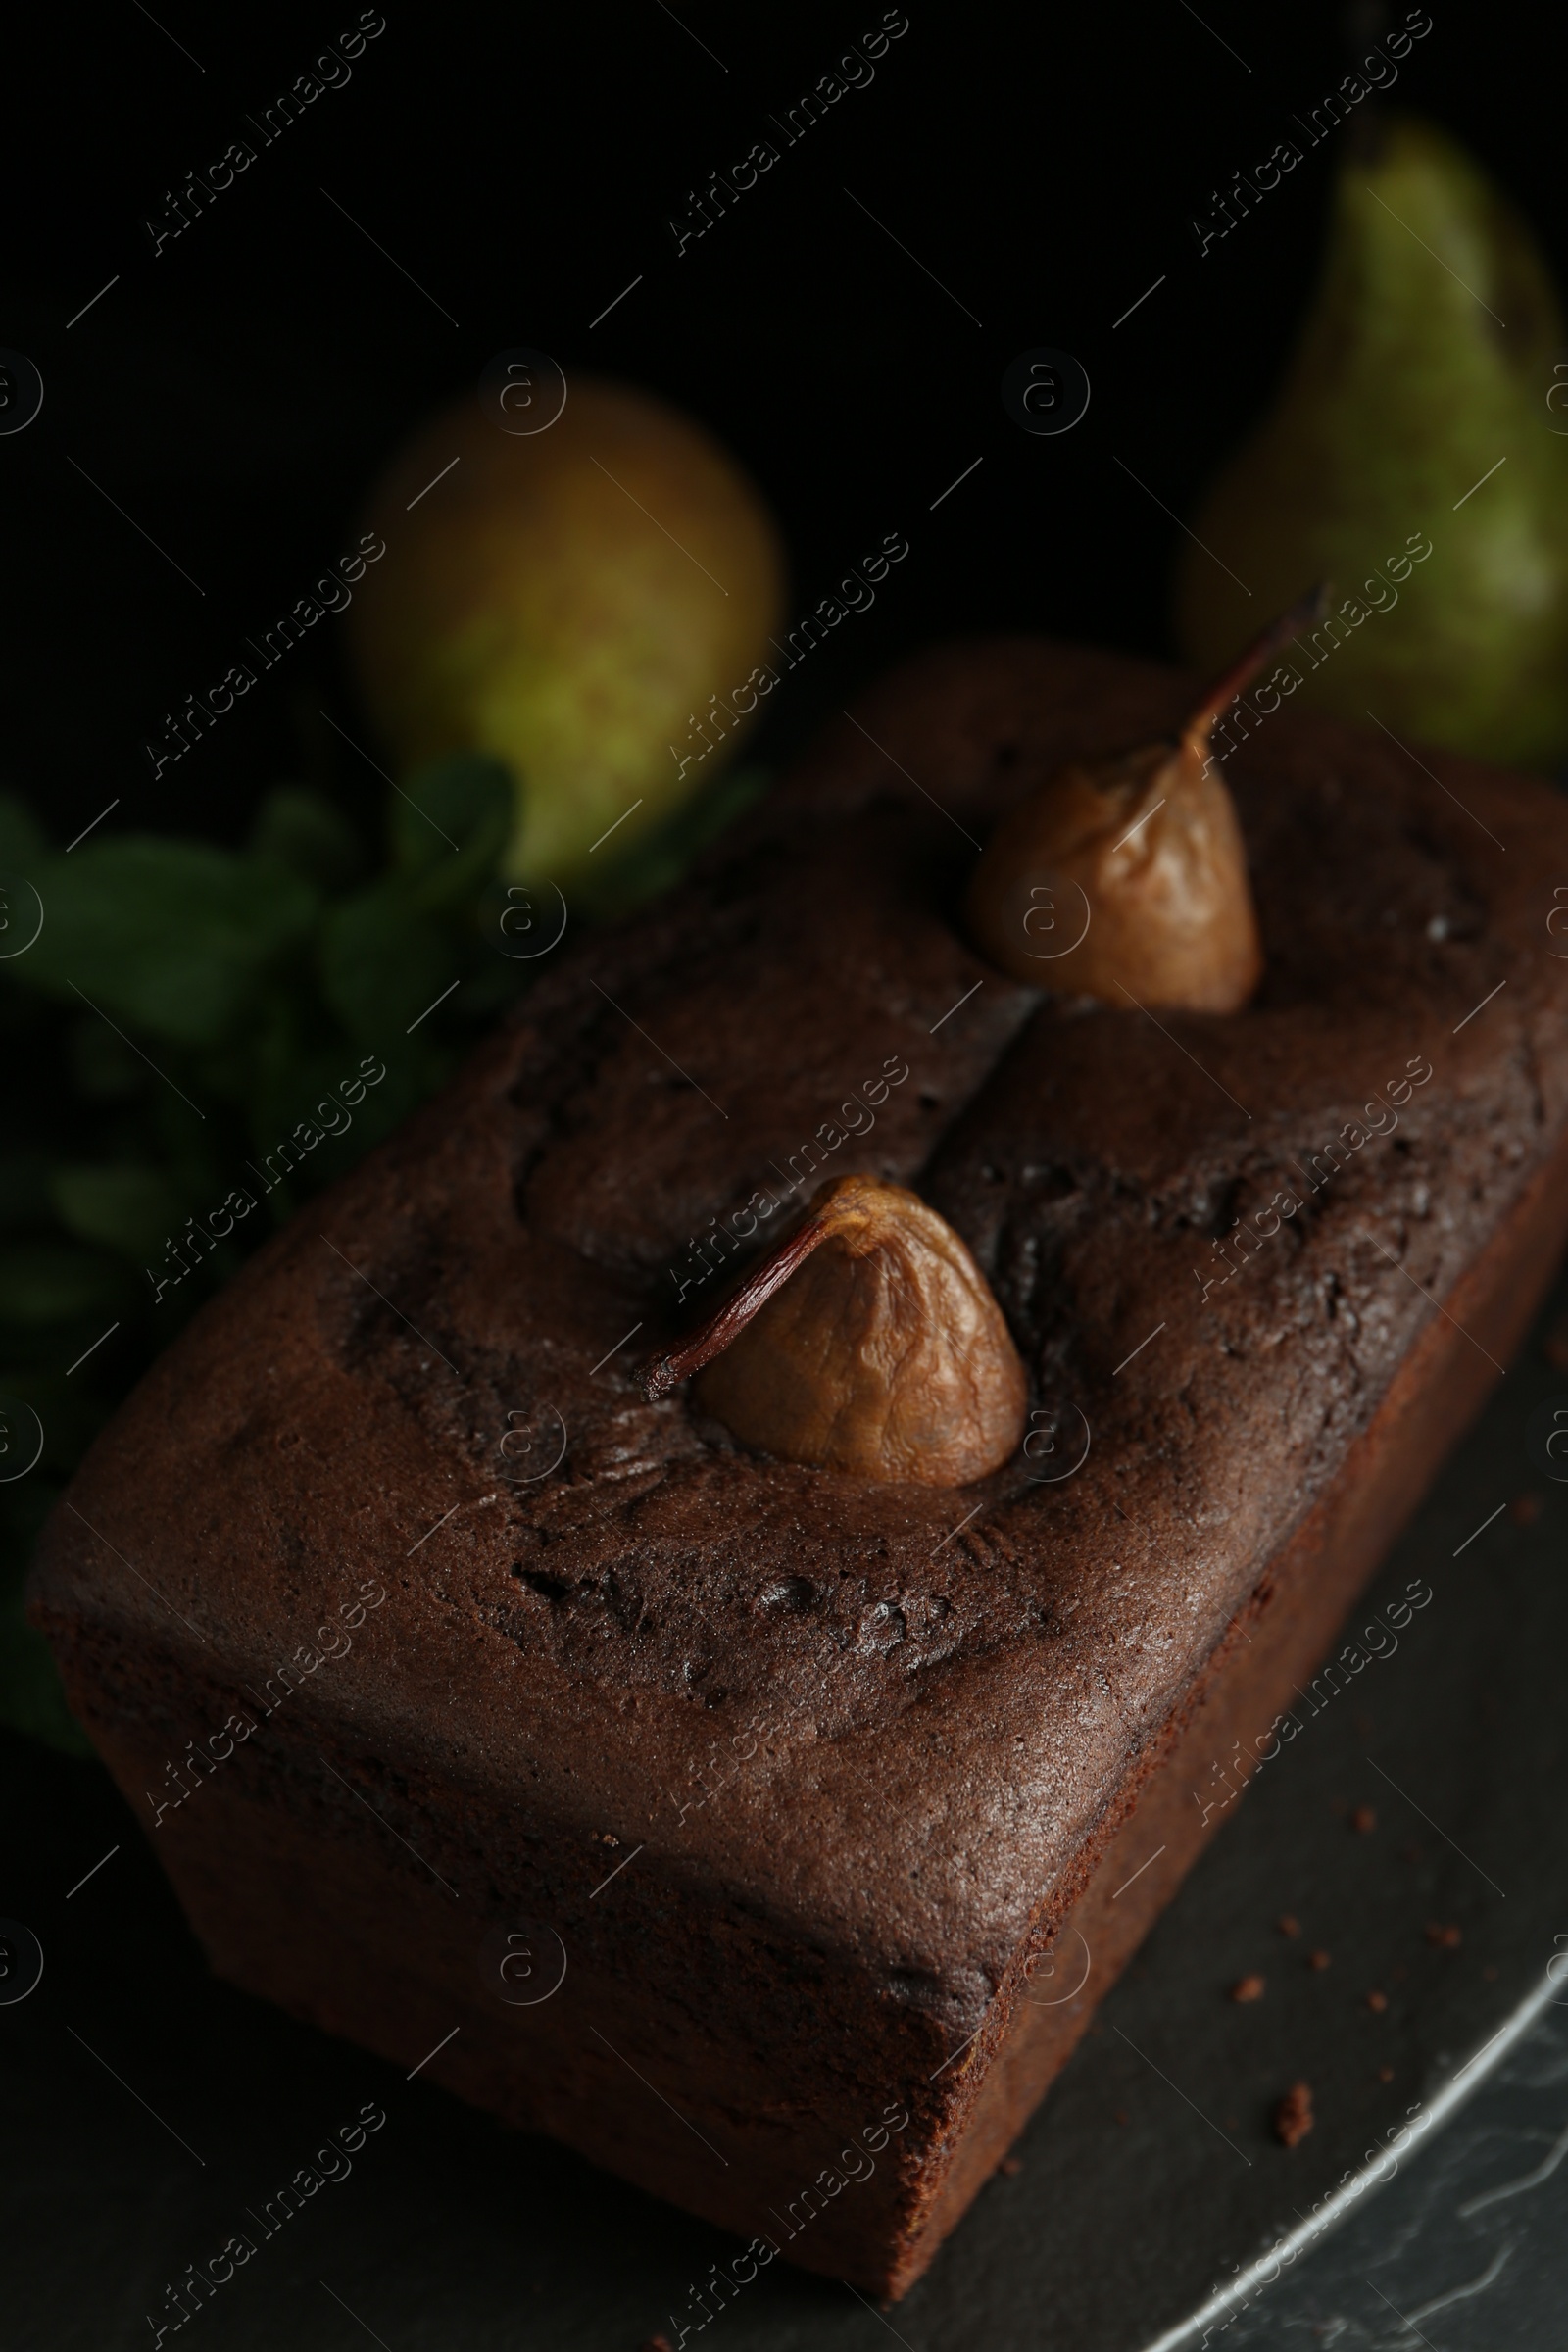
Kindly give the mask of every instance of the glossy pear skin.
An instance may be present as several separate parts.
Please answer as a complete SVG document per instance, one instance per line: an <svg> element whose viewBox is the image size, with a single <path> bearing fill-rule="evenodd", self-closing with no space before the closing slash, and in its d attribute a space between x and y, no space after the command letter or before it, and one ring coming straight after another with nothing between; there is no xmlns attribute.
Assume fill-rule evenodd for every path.
<svg viewBox="0 0 1568 2352"><path fill-rule="evenodd" d="M1263 957L1239 824L1204 729L1178 745L1154 744L1105 760L1072 763L1007 812L992 837L972 876L964 902L964 925L979 951L1009 975L1037 987L1090 995L1125 1009L1129 1003L1224 1014L1247 1003L1262 973Z"/></svg>
<svg viewBox="0 0 1568 2352"><path fill-rule="evenodd" d="M697 1390L700 1404L745 1443L793 1461L876 1480L958 1488L998 1469L1022 1443L1027 1400L1027 1379L995 1297L960 1236L911 1191L865 1177L847 1177L819 1187L804 1224L748 1282L687 1351L703 1364ZM679 1356L655 1368L650 1393L660 1394L683 1374ZM747 1293L763 1300L747 1313Z"/></svg>
<svg viewBox="0 0 1568 2352"><path fill-rule="evenodd" d="M1302 678L1299 702L1366 723L1368 710L1395 732L1490 760L1550 765L1568 750L1568 437L1551 429L1568 418L1547 409L1554 363L1568 355L1553 287L1525 225L1464 153L1433 127L1393 117L1343 152L1325 268L1315 303L1272 411L1193 517L1196 534L1253 592L1250 599L1200 547L1184 542L1177 590L1177 627L1185 655L1200 667L1216 667L1246 636L1257 612L1286 603L1305 578L1329 577L1346 634L1318 635L1290 660Z"/></svg>
<svg viewBox="0 0 1568 2352"><path fill-rule="evenodd" d="M517 819L505 863L512 876L563 885L595 875L591 845L624 817L600 865L654 832L716 770L741 729L734 725L715 754L699 762L706 739L689 726L717 694L728 702L767 656L783 604L783 562L778 537L760 495L728 453L696 424L649 394L573 372L564 408L553 425L531 436L505 433L473 397L455 404L400 454L367 510L386 521L387 556L363 580L347 617L354 662L366 705L401 776L441 754L473 749L505 760L517 779ZM405 507L454 457L460 462L406 514Z"/></svg>

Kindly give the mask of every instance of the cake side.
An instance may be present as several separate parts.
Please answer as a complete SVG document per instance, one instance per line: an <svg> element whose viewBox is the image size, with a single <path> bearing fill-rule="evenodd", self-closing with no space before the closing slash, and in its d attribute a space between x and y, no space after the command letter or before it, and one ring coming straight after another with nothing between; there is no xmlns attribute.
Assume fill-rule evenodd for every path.
<svg viewBox="0 0 1568 2352"><path fill-rule="evenodd" d="M1568 1243L1568 1145L1566 1141L1533 1179L1485 1251L1423 1331L1337 1478L1263 1575L1188 1701L1143 1765L1098 1852L1085 1854L1086 1882L1043 1951L1019 1956L976 2044L958 2062L973 2081L969 2106L947 2125L952 2164L932 2167L911 2206L891 2281L900 2295L918 2278L1030 2117L1094 2017L1097 2007L1254 1773L1277 1755L1347 1682L1343 1663L1317 1676L1323 1658L1359 1642L1353 1603L1530 1328ZM1368 1627L1366 1655L1387 1647L1390 1628ZM1400 1631L1430 1596L1399 1604Z"/></svg>

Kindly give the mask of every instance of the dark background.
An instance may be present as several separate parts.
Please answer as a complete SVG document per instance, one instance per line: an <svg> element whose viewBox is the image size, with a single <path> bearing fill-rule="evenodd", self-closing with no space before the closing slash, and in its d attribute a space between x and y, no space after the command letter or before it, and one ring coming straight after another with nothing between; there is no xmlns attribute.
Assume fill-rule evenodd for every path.
<svg viewBox="0 0 1568 2352"><path fill-rule="evenodd" d="M333 621L155 788L142 743L351 542L380 466L432 404L467 393L495 351L521 343L656 387L708 421L756 472L783 523L798 612L889 529L912 545L876 603L776 697L765 753L776 757L889 657L938 635L1019 625L1162 652L1176 525L1114 462L1182 514L1267 398L1314 281L1338 133L1201 261L1188 222L1237 167L1249 170L1346 71L1350 39L1405 13L1209 0L1086 11L962 10L910 0L909 26L875 71L678 261L665 223L713 166L723 171L882 14L880 6L723 10L705 0L578 8L388 6L348 85L326 93L156 260L144 222L228 144L360 13L356 5L286 11L120 1L35 20L7 56L0 341L34 359L47 390L37 422L0 444L5 683L0 780L24 789L64 842L119 795L111 827L185 828L232 841L267 784L305 775L372 815L384 788L316 716L322 703L356 726ZM1455 131L1521 204L1566 279L1559 79L1535 8L1434 4L1434 27L1404 62L1396 93ZM1026 437L1003 413L998 384L1012 357L1042 343L1076 353L1094 384L1086 419L1061 439ZM847 185L952 293L935 284L843 192ZM418 284L417 288L326 200L323 186ZM202 595L106 501L111 497L206 593ZM588 324L639 271L644 282L594 330ZM1162 271L1168 281L1120 327L1111 324ZM978 456L985 464L932 514L931 503Z"/></svg>

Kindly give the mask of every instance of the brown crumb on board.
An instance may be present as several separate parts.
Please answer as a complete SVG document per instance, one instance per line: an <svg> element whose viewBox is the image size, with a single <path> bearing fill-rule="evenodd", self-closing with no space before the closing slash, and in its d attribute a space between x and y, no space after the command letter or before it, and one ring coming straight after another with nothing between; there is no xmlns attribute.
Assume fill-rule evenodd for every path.
<svg viewBox="0 0 1568 2352"><path fill-rule="evenodd" d="M1307 1955L1308 1965L1315 1972L1325 1971L1332 1966L1332 1956L1327 1950L1319 1948L1313 1950Z"/></svg>
<svg viewBox="0 0 1568 2352"><path fill-rule="evenodd" d="M1426 1940L1436 1948L1456 1949L1462 1942L1462 1933L1458 1927L1443 1925L1439 1923L1428 1923L1425 1932Z"/></svg>
<svg viewBox="0 0 1568 2352"><path fill-rule="evenodd" d="M1001 2175L1011 2178L1017 2176L1022 2170L1021 2159L1014 2155L1010 2154L1002 2159L997 2169Z"/></svg>
<svg viewBox="0 0 1568 2352"><path fill-rule="evenodd" d="M1263 1996L1265 1988L1265 1979L1261 1974L1251 1973L1245 1976L1230 1987L1229 1996L1233 2002L1244 2004L1255 2002Z"/></svg>
<svg viewBox="0 0 1568 2352"><path fill-rule="evenodd" d="M1300 1923L1293 1914L1283 1913L1276 1922L1278 1932L1289 1937L1298 1936L1300 1933Z"/></svg>
<svg viewBox="0 0 1568 2352"><path fill-rule="evenodd" d="M1276 2135L1287 2149L1295 2148L1314 2127L1311 2088L1305 2082L1297 2082L1278 2103L1274 2111L1273 2126Z"/></svg>
<svg viewBox="0 0 1568 2352"><path fill-rule="evenodd" d="M1372 1989L1365 1996L1365 2005L1375 2013L1384 2013L1388 2007L1388 1996L1380 1990Z"/></svg>
<svg viewBox="0 0 1568 2352"><path fill-rule="evenodd" d="M1357 1833L1364 1835L1374 1833L1376 1826L1376 1813L1373 1807L1363 1803L1354 1807L1348 1818L1350 1828Z"/></svg>
<svg viewBox="0 0 1568 2352"><path fill-rule="evenodd" d="M1383 2065L1378 2071L1378 2080L1385 2084L1391 2082L1395 2077L1395 2069L1390 2065Z"/></svg>
<svg viewBox="0 0 1568 2352"><path fill-rule="evenodd" d="M1533 1525L1540 1517L1544 1506L1544 1498L1537 1492L1527 1491L1515 1498L1509 1506L1508 1515L1512 1523L1527 1526Z"/></svg>

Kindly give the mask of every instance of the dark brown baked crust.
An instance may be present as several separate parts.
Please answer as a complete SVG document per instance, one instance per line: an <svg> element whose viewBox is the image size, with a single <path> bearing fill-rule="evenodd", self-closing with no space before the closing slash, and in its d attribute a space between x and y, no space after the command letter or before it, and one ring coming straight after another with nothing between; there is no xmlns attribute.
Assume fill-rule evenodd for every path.
<svg viewBox="0 0 1568 2352"><path fill-rule="evenodd" d="M1568 871L1568 812L1549 787L1423 753L1433 778L1383 737L1279 714L1231 760L1269 961L1255 1004L1224 1020L1042 1001L970 955L951 918L986 825L1062 757L1131 743L1181 716L1188 683L1152 666L1024 640L941 653L883 684L682 893L565 958L446 1094L262 1253L171 1349L95 1447L47 1535L32 1590L78 1710L148 1824L187 1742L217 1729L368 1579L388 1592L343 1655L314 1671L153 1834L222 1971L411 2064L461 2020L432 2075L753 2235L886 2109L912 2119L785 2251L876 2288L907 2284L979 2181L962 2140L1003 2074L1025 1965L1064 1922L1142 1789L1152 1804L1173 1742L1301 1531L1333 1504L1436 1316L1494 1246L1526 1234L1544 1282L1557 1234L1540 1189L1568 1127L1568 1026L1544 877ZM1038 1484L1038 1453L958 1494L876 1486L747 1455L680 1396L646 1404L633 1374L723 1282L692 1286L692 1239L761 1194L780 1201L813 1135L823 1175L864 1171L918 1186L991 1273L1044 1410L1082 1411L1093 1443L1075 1476ZM555 2000L514 2011L484 1994L476 1957L486 1930L521 1917L557 1930L570 1965ZM1023 2061L987 2132L1015 2130L1044 2082ZM1256 1246L1230 1280L1213 1243L1241 1218ZM1443 1395L1473 1396L1446 1329Z"/></svg>

